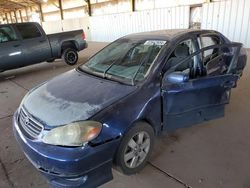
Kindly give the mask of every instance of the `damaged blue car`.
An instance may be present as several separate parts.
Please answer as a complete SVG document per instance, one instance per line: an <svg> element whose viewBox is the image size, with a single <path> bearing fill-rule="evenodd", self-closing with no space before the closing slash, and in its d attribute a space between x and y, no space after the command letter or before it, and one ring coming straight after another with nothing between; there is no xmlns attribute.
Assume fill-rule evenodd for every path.
<svg viewBox="0 0 250 188"><path fill-rule="evenodd" d="M23 99L13 118L14 133L17 140L30 162L45 176L52 187L73 188L89 188L96 187L111 180L113 166L125 174L133 174L142 170L149 158L153 148L155 135L158 135L165 131L169 133L181 128L217 118L223 117L225 105L229 103L231 90L236 86L246 64L246 52L240 43L234 43L218 32L206 30L165 30L159 31L133 34L120 38L107 46L93 56L84 64L75 69L60 75L32 89Z"/></svg>

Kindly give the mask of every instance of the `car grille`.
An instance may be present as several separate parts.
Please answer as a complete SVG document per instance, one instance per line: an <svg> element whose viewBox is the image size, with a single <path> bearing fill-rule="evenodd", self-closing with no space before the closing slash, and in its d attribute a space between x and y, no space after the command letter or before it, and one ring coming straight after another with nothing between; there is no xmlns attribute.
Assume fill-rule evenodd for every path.
<svg viewBox="0 0 250 188"><path fill-rule="evenodd" d="M20 109L19 118L19 122L21 126L21 127L26 134L32 138L37 138L39 136L43 129L43 125L42 125L28 114L28 112L23 108Z"/></svg>

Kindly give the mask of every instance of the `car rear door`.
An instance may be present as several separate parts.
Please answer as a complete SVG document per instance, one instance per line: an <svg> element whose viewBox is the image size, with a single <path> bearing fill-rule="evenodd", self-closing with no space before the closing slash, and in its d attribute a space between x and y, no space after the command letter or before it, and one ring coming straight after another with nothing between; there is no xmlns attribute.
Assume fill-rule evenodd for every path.
<svg viewBox="0 0 250 188"><path fill-rule="evenodd" d="M236 83L239 77L238 75L233 73L233 69L235 65L241 46L240 44L232 44L231 47L235 48L233 57L230 61L223 59L224 49L226 46L228 49L228 45L218 44L212 44L199 50L198 50L192 54L176 63L176 65L172 65L166 72L162 81L161 92L163 104L163 129L169 131L173 131L178 128L187 127L196 123L217 118L224 116L224 107L229 101L231 88L236 86ZM188 74L189 79L175 79L180 75L187 74L180 70L175 70L183 64L187 64L191 60L192 64ZM213 56L208 61L204 54L211 54L211 52L215 52L218 54ZM194 59L199 59L199 66L194 66L195 62ZM183 76L178 78L184 78Z"/></svg>
<svg viewBox="0 0 250 188"><path fill-rule="evenodd" d="M18 24L17 23L16 28L19 32L22 38L22 42L24 46L24 52L26 57L26 61L25 65L28 65L37 63L45 61L51 57L51 48L48 40L45 34L36 24L32 23L21 23L23 24Z"/></svg>
<svg viewBox="0 0 250 188"><path fill-rule="evenodd" d="M23 63L25 60L25 56L22 49L21 42L18 36L12 26L8 25L7 25L0 26L0 72L6 70L10 69L15 68L21 67Z"/></svg>

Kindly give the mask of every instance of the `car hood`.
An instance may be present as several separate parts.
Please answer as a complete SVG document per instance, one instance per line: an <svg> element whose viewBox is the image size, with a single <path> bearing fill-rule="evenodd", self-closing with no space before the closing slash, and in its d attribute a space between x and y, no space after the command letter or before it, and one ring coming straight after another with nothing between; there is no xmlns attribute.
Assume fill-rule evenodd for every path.
<svg viewBox="0 0 250 188"><path fill-rule="evenodd" d="M102 79L85 73L81 73L75 70L73 70L56 77L37 88L31 91L23 101L23 105L26 110L33 116L42 122L49 126L55 126L64 125L69 123L88 119L94 115L101 110L110 105L116 101L124 97L135 90L134 86L125 85L108 80Z"/></svg>

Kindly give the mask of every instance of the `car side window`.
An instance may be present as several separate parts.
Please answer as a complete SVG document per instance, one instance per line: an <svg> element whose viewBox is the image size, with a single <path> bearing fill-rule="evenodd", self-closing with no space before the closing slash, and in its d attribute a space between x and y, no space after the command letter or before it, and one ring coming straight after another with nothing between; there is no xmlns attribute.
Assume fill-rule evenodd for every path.
<svg viewBox="0 0 250 188"><path fill-rule="evenodd" d="M12 28L8 26L2 26L4 27L0 27L0 43L3 43L17 40L17 38L16 34Z"/></svg>
<svg viewBox="0 0 250 188"><path fill-rule="evenodd" d="M19 24L21 25L16 25L17 28L20 33L20 35L21 35L23 39L28 39L37 38L42 36L41 32L39 30L36 25L32 24Z"/></svg>
<svg viewBox="0 0 250 188"><path fill-rule="evenodd" d="M195 52L195 49L194 44L192 39L189 39L179 43L175 48L168 59L164 68L164 72L170 70L168 69L173 69L173 71L179 71L184 72L182 71L189 73L194 66L195 63L197 63L196 58L194 57L182 63L180 63L180 62L188 57Z"/></svg>
<svg viewBox="0 0 250 188"><path fill-rule="evenodd" d="M207 47L220 44L220 40L219 37L211 35L212 36L206 36L206 35L204 36L200 35L202 36L198 37L198 42L201 49ZM202 55L204 63L203 61L203 63L206 64L206 62L215 57L218 55L218 50L216 49L212 49L204 51Z"/></svg>
<svg viewBox="0 0 250 188"><path fill-rule="evenodd" d="M229 65L228 64L229 61L227 60L231 57L227 57L228 52L227 54L228 49L226 50L227 49L211 48L213 49L206 50L201 53L202 61L204 67L205 67L207 77L208 76L213 76L220 75L226 73ZM198 42L201 50L202 49L206 47L222 44L221 43L220 39L218 36L214 36L212 35L210 36L202 36L198 37Z"/></svg>

